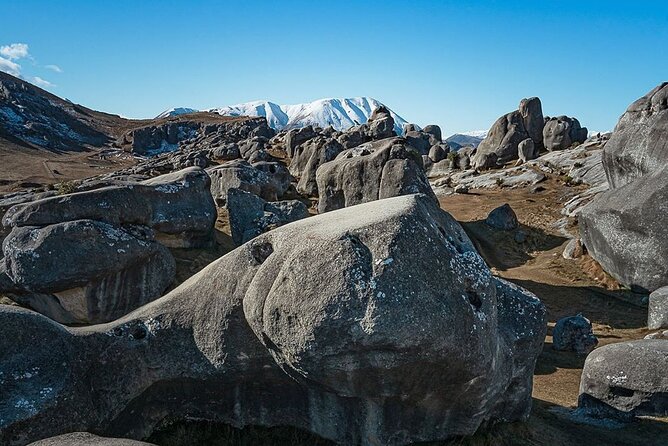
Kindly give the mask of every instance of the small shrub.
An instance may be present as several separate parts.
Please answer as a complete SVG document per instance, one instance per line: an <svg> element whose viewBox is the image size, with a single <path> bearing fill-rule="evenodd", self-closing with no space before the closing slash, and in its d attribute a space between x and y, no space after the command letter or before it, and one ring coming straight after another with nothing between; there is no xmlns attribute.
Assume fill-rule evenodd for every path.
<svg viewBox="0 0 668 446"><path fill-rule="evenodd" d="M65 181L67 182L62 182L57 184L56 187L56 191L58 195L63 195L70 194L76 192L76 187L77 189L78 183L75 181Z"/></svg>
<svg viewBox="0 0 668 446"><path fill-rule="evenodd" d="M581 184L581 182L575 179L569 175L565 175L561 177L565 185L570 186L575 186Z"/></svg>

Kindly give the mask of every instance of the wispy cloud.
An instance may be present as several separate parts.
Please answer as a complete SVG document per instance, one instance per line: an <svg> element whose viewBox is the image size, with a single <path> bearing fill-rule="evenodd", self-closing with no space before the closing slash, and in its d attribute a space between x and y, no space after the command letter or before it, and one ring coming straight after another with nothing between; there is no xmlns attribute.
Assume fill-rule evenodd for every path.
<svg viewBox="0 0 668 446"><path fill-rule="evenodd" d="M37 76L36 76L32 78L33 83L38 86L44 88L54 87L55 85L48 81L41 78Z"/></svg>
<svg viewBox="0 0 668 446"><path fill-rule="evenodd" d="M22 43L13 43L9 45L0 46L0 55L1 55L10 60L15 60L23 58L29 57L29 48L28 44Z"/></svg>
<svg viewBox="0 0 668 446"><path fill-rule="evenodd" d="M21 66L18 64L2 57L0 57L0 71L5 72L14 76L20 77L21 71Z"/></svg>
<svg viewBox="0 0 668 446"><path fill-rule="evenodd" d="M32 67L40 67L32 57L29 51L29 45L25 43L12 43L0 46L0 70L7 73L20 78L27 79L22 74L22 66L15 61L23 59L27 59L32 61ZM30 77L30 81L39 87L46 88L54 87L55 85L47 80L38 76ZM54 72L61 73L62 69L57 65L51 64L43 67Z"/></svg>

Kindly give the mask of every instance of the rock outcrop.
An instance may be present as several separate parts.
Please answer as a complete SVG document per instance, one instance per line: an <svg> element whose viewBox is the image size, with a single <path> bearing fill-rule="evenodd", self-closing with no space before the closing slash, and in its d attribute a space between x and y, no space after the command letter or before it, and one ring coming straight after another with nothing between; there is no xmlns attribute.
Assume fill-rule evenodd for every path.
<svg viewBox="0 0 668 446"><path fill-rule="evenodd" d="M75 433L64 434L59 436L41 440L30 444L29 446L156 446L150 443L118 438L105 438L83 432L77 432Z"/></svg>
<svg viewBox="0 0 668 446"><path fill-rule="evenodd" d="M663 328L668 328L668 286L657 289L649 295L648 316L648 328L652 330Z"/></svg>
<svg viewBox="0 0 668 446"><path fill-rule="evenodd" d="M291 177L284 166L278 163L271 163L251 164L244 160L234 160L210 168L206 170L211 179L211 193L216 203L220 206L225 206L228 190L232 188L240 189L254 194L268 201L276 201L285 193L289 186Z"/></svg>
<svg viewBox="0 0 668 446"><path fill-rule="evenodd" d="M343 146L336 139L323 136L317 136L294 149L289 168L292 175L299 178L297 185L297 191L308 196L318 196L318 191L316 177L316 171L324 163L334 160L339 153L343 150Z"/></svg>
<svg viewBox="0 0 668 446"><path fill-rule="evenodd" d="M294 426L343 444L398 445L473 434L481 424L525 419L530 411L532 372L545 335L545 307L530 293L493 276L458 223L426 197L411 195L373 202L302 220L264 234L219 259L164 297L112 323L84 328L66 328L38 314L17 307L0 306L0 325L13 336L0 337L0 378L4 382L0 400L0 442L12 446L67 432L84 431L115 437L144 438L161 422L186 417L221 421L236 425Z"/></svg>
<svg viewBox="0 0 668 446"><path fill-rule="evenodd" d="M176 262L166 247L198 247L210 243L217 213L209 189L209 178L202 169L192 168L141 182L128 182L63 196L55 196L17 205L9 209L3 220L3 225L13 228L2 244L4 258L0 260L0 292L6 293L16 301L63 323L98 323L115 319L160 296L173 280Z"/></svg>
<svg viewBox="0 0 668 446"><path fill-rule="evenodd" d="M232 238L238 246L265 232L283 225L309 216L308 208L305 204L297 200L290 200L275 202L268 202L253 194L242 190L233 188L229 190L226 205L228 211Z"/></svg>
<svg viewBox="0 0 668 446"><path fill-rule="evenodd" d="M604 150L603 164L611 187L615 188L631 182L643 176L664 169L668 160L668 82L664 82L630 105L617 124L613 133Z"/></svg>
<svg viewBox="0 0 668 446"><path fill-rule="evenodd" d="M603 153L603 165L612 189L599 195L579 213L578 221L583 242L591 256L610 274L624 285L642 291L651 291L668 284L668 228L665 223L666 207L665 203L668 198L668 171L666 165L668 158L668 103L668 84L663 84L632 104L620 120L612 136L605 146Z"/></svg>
<svg viewBox="0 0 668 446"><path fill-rule="evenodd" d="M596 349L588 356L583 369L580 385L579 407L601 416L625 417L641 415L662 416L668 415L668 342L662 339L649 339L611 344Z"/></svg>
<svg viewBox="0 0 668 446"><path fill-rule="evenodd" d="M519 223L516 214L508 203L494 209L490 212L484 222L489 226L495 229L506 230L512 230L519 227Z"/></svg>
<svg viewBox="0 0 668 446"><path fill-rule="evenodd" d="M214 114L199 113L194 115L177 116L149 122L146 126L139 126L128 131L119 138L118 143L124 149L138 155L153 156L157 154L179 150L187 152L195 148L212 148L228 143L235 143L256 137L271 138L276 133L269 127L265 118L221 118Z"/></svg>
<svg viewBox="0 0 668 446"><path fill-rule="evenodd" d="M546 117L543 132L543 141L545 148L549 151L562 150L584 142L587 139L588 131L586 127L582 127L577 119L565 116L561 116L552 118Z"/></svg>
<svg viewBox="0 0 668 446"><path fill-rule="evenodd" d="M316 175L319 195L318 210L321 213L370 201L402 195L422 193L437 201L423 170L421 156L401 138L389 138L362 145L340 153L335 160L322 164L318 169Z"/></svg>
<svg viewBox="0 0 668 446"><path fill-rule="evenodd" d="M518 148L521 142L528 138L532 140L538 152L543 146L543 133L544 119L542 113L542 108L539 98L522 99L517 110L500 117L493 125L486 137L478 146L475 155L472 160L473 167L481 169L488 168L509 162L518 158Z"/></svg>
<svg viewBox="0 0 668 446"><path fill-rule="evenodd" d="M565 351L574 352L581 355L585 355L591 352L598 344L598 338L594 335L591 323L589 320L580 314L575 316L565 317L558 320L553 330L553 349L560 351Z"/></svg>

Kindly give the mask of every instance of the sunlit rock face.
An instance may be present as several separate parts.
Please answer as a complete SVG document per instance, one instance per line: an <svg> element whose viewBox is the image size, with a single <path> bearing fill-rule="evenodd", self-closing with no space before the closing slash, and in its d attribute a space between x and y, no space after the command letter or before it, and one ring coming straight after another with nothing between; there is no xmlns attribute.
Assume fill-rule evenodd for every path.
<svg viewBox="0 0 668 446"><path fill-rule="evenodd" d="M530 411L533 369L546 331L544 306L529 292L493 276L458 223L424 195L406 195L346 208L288 224L253 239L205 268L169 294L116 321L86 328L66 328L36 313L12 307L0 307L0 327L13 335L0 337L0 443L13 445L77 430L112 437L144 439L161 422L186 418L208 419L236 425L284 425L298 427L343 444L398 445L472 434L483 422L524 420Z"/></svg>

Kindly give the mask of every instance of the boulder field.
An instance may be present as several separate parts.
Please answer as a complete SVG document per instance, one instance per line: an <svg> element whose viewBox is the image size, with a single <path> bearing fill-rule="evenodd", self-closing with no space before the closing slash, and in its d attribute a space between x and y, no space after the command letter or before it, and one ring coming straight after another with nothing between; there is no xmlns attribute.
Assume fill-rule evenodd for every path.
<svg viewBox="0 0 668 446"><path fill-rule="evenodd" d="M425 195L408 195L362 204L291 223L261 235L219 259L166 295L115 321L90 327L68 328L30 310L0 305L0 325L13 336L0 338L0 444L23 445L39 439L79 431L110 437L145 438L162 422L187 418L213 420L234 425L295 426L342 444L397 445L472 435L481 424L525 419L530 412L533 369L546 333L545 307L532 293L493 276L458 223Z"/></svg>
<svg viewBox="0 0 668 446"><path fill-rule="evenodd" d="M216 215L216 209L211 195L209 178L201 168L190 168L141 182L117 182L113 185L66 195L49 197L11 207L3 218L3 224L11 230L2 244L3 257L0 261L0 292L9 295L13 300L63 323L98 323L113 320L160 296L174 280L175 261L168 248L196 247L211 243Z"/></svg>

